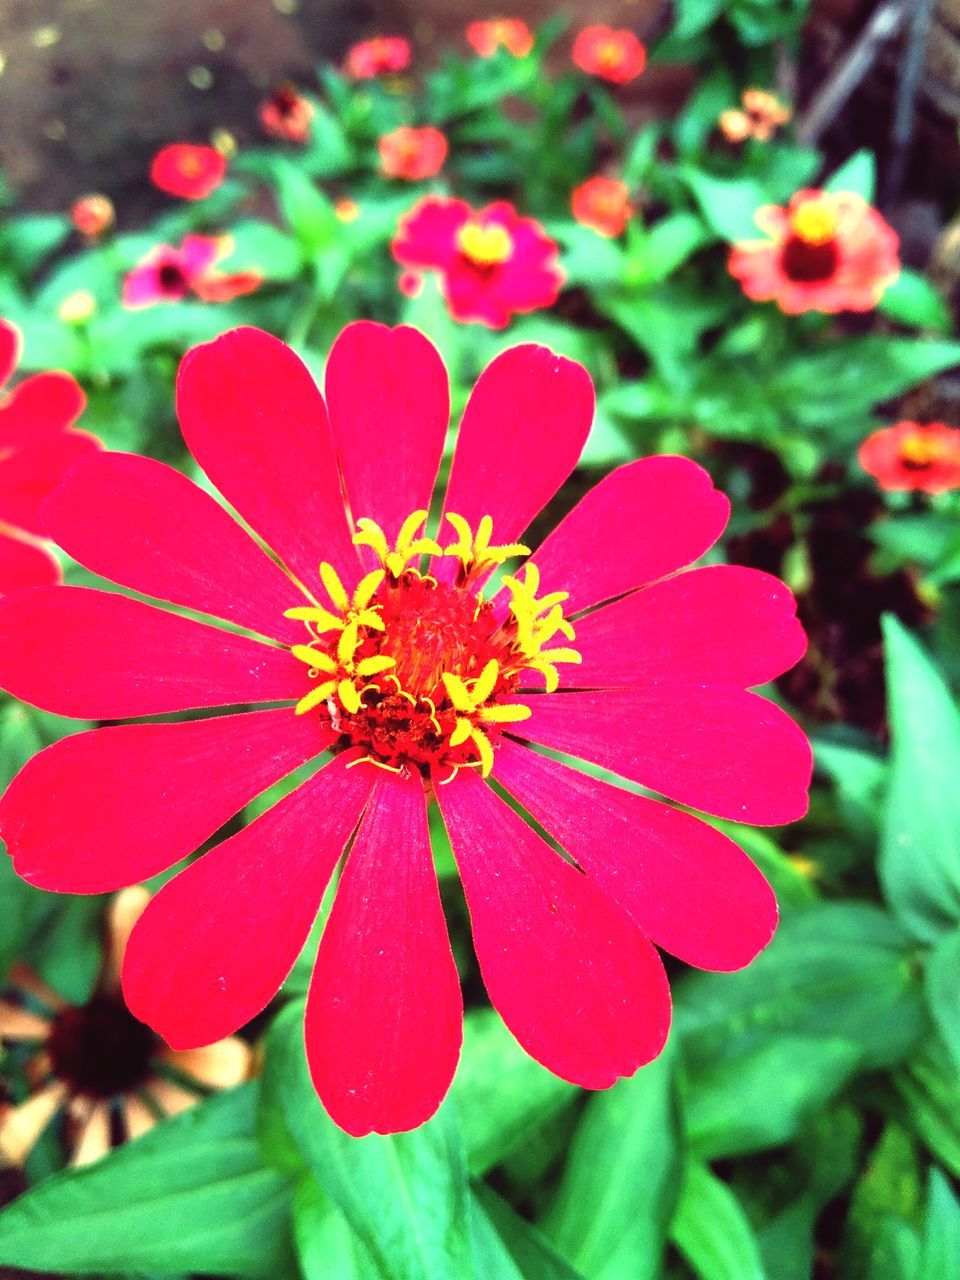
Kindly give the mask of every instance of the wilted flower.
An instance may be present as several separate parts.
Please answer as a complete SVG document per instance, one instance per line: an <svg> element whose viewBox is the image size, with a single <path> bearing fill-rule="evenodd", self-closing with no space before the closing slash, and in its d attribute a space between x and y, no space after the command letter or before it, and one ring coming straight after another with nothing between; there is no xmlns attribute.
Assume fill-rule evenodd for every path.
<svg viewBox="0 0 960 1280"><path fill-rule="evenodd" d="M382 172L387 176L415 181L435 176L442 167L447 157L448 147L446 138L440 130L430 126L418 127L402 126L380 137L377 144Z"/></svg>
<svg viewBox="0 0 960 1280"><path fill-rule="evenodd" d="M574 189L571 198L571 210L576 221L591 228L602 235L610 238L622 235L634 210L629 198L629 191L624 181L598 175L587 180Z"/></svg>
<svg viewBox="0 0 960 1280"><path fill-rule="evenodd" d="M604 25L592 25L582 29L575 38L572 53L573 63L582 70L612 83L620 85L630 82L641 74L646 64L646 50L642 43L631 30L622 28L617 29Z"/></svg>
<svg viewBox="0 0 960 1280"><path fill-rule="evenodd" d="M742 109L729 109L722 112L718 122L721 131L730 142L741 142L750 137L762 142L769 141L779 127L788 122L792 117L792 111L773 92L752 88L744 91L741 97Z"/></svg>
<svg viewBox="0 0 960 1280"><path fill-rule="evenodd" d="M309 138L311 122L315 113L313 103L301 94L291 85L282 85L259 106L258 117L266 133L293 143L304 144Z"/></svg>
<svg viewBox="0 0 960 1280"><path fill-rule="evenodd" d="M386 74L401 72L409 66L411 58L411 45L406 39L399 37L378 37L355 44L348 50L345 61L345 70L347 75L354 79L370 79Z"/></svg>
<svg viewBox="0 0 960 1280"><path fill-rule="evenodd" d="M863 469L872 475L883 489L891 491L916 491L938 493L960 488L960 430L938 422L924 424L906 420L893 426L875 431L862 442L858 452L858 459Z"/></svg>
<svg viewBox="0 0 960 1280"><path fill-rule="evenodd" d="M220 185L227 171L227 158L222 152L210 146L177 143L165 146L154 156L150 169L150 178L154 185L168 194L190 200L205 198Z"/></svg>
<svg viewBox="0 0 960 1280"><path fill-rule="evenodd" d="M96 239L112 226L115 220L115 212L113 204L107 196L100 194L88 194L76 200L70 208L70 218L75 228L88 239Z"/></svg>
<svg viewBox="0 0 960 1280"><path fill-rule="evenodd" d="M122 300L126 308L137 309L163 302L181 301L191 296L205 302L227 301L256 290L264 280L262 274L255 270L226 273L215 269L215 264L233 253L233 242L230 236L187 235L178 248L167 245L159 245L149 252L124 280Z"/></svg>
<svg viewBox="0 0 960 1280"><path fill-rule="evenodd" d="M520 19L491 19L471 22L466 29L466 39L477 54L485 58L492 57L499 48L503 48L516 58L525 57L532 49L534 44L534 36L528 25Z"/></svg>

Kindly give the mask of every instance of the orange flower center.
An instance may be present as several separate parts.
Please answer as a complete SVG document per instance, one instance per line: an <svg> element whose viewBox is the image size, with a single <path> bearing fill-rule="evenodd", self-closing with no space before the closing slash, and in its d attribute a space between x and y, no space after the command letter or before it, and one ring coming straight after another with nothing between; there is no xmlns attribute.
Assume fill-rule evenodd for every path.
<svg viewBox="0 0 960 1280"><path fill-rule="evenodd" d="M558 663L579 663L580 653L556 639L573 640L574 630L563 614L564 591L538 598L539 576L534 566L526 566L523 575L502 578L510 598L505 610L482 598L482 581L492 569L529 551L522 544L491 545L492 521L485 516L474 532L463 518L452 513L446 517L458 538L445 547L421 533L428 513L418 510L405 521L392 549L377 523L362 517L354 541L372 549L380 563L349 595L332 566L322 563L319 572L331 604L294 608L286 615L304 622L309 635L292 653L305 664L312 685L295 707L298 715L323 706L340 736L340 748L359 747L365 759L389 769L413 768L450 775L461 767L478 767L486 777L492 767L494 742L504 729L529 717L529 708L511 699L536 676L551 691L559 685ZM420 570L424 555L456 558L457 568L452 584Z"/></svg>
<svg viewBox="0 0 960 1280"><path fill-rule="evenodd" d="M196 178L202 173L202 164L198 156L191 152L181 154L179 161L179 170L184 177L191 178Z"/></svg>
<svg viewBox="0 0 960 1280"><path fill-rule="evenodd" d="M940 437L932 434L917 432L904 437L900 444L899 452L900 460L906 467L916 469L925 469L943 460L948 456L949 450L947 442Z"/></svg>
<svg viewBox="0 0 960 1280"><path fill-rule="evenodd" d="M47 1047L53 1075L67 1084L73 1092L103 1100L130 1091L145 1083L149 1077L151 1059L159 1044L154 1033L130 1014L121 1000L97 994L86 1006L65 1008L55 1017Z"/></svg>
<svg viewBox="0 0 960 1280"><path fill-rule="evenodd" d="M827 200L809 200L802 204L791 214L790 223L792 233L807 245L818 246L827 244L835 238L837 230L837 221L834 209Z"/></svg>
<svg viewBox="0 0 960 1280"><path fill-rule="evenodd" d="M621 43L614 39L608 39L597 45L596 56L599 66L606 70L618 70L623 63L625 52Z"/></svg>
<svg viewBox="0 0 960 1280"><path fill-rule="evenodd" d="M474 264L481 267L488 267L502 264L509 259L513 251L513 241L508 231L499 224L483 223L470 220L460 230L457 237L459 251Z"/></svg>

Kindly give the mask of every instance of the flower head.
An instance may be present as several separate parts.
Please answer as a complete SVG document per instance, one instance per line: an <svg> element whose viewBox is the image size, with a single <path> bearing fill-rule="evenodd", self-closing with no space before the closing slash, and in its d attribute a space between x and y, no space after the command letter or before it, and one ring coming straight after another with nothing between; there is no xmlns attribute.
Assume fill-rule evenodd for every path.
<svg viewBox="0 0 960 1280"><path fill-rule="evenodd" d="M634 211L626 184L620 180L597 175L587 180L575 188L571 196L571 210L576 221L606 237L613 238L623 233Z"/></svg>
<svg viewBox="0 0 960 1280"><path fill-rule="evenodd" d="M130 309L137 309L163 302L181 301L191 296L206 302L228 301L256 290L264 280L262 274L255 270L226 273L217 270L215 264L232 254L234 244L229 236L187 235L178 248L167 245L159 245L149 252L125 278L123 288L123 305Z"/></svg>
<svg viewBox="0 0 960 1280"><path fill-rule="evenodd" d="M623 28L614 28L604 25L591 25L580 30L575 39L572 51L572 58L575 65L585 72L612 83L620 85L630 82L641 74L646 64L646 48L631 30Z"/></svg>
<svg viewBox="0 0 960 1280"><path fill-rule="evenodd" d="M226 156L220 151L210 146L177 143L165 146L154 156L150 168L150 179L155 186L169 195L190 200L202 199L211 194L222 182L226 174L228 164Z"/></svg>
<svg viewBox="0 0 960 1280"><path fill-rule="evenodd" d="M53 555L41 509L44 501L78 459L99 448L101 443L90 433L73 429L86 404L84 393L72 376L62 372L39 372L24 379L11 389L6 386L19 363L22 345L20 331L6 320L0 320L0 594L23 587L60 582L60 564Z"/></svg>
<svg viewBox="0 0 960 1280"><path fill-rule="evenodd" d="M417 271L434 270L440 273L444 297L455 320L479 322L493 328L503 328L514 314L528 312L554 304L564 278L558 263L558 248L534 219L523 217L507 202L497 202L477 211L463 200L443 197L427 197L419 201L401 220L391 248L399 264Z"/></svg>
<svg viewBox="0 0 960 1280"><path fill-rule="evenodd" d="M261 125L268 134L293 143L304 144L309 140L311 122L316 111L311 101L298 92L292 85L286 84L281 86L259 106L258 114Z"/></svg>
<svg viewBox="0 0 960 1280"><path fill-rule="evenodd" d="M818 311L832 314L844 310L863 312L873 309L888 286L896 279L900 269L897 234L876 210L856 194L805 189L793 196L786 208L767 206L757 211L756 222L767 238L737 243L730 252L729 269L748 297L758 301L775 301L782 312L790 314Z"/></svg>
<svg viewBox="0 0 960 1280"><path fill-rule="evenodd" d="M244 523L180 472L150 459L107 453L75 469L47 507L59 541L79 563L130 590L205 616L206 623L114 592L64 586L21 592L0 603L0 685L46 711L98 720L135 720L65 737L27 763L0 801L0 830L19 874L50 891L103 892L152 876L186 857L256 796L309 761L318 767L272 808L192 862L160 889L131 934L122 973L128 1007L176 1049L188 1050L236 1031L269 1003L302 949L331 876L349 848L314 970L306 1011L306 1048L314 1083L332 1118L354 1135L411 1128L430 1116L447 1090L459 1055L462 1003L430 850L428 805L438 804L462 875L481 972L491 999L522 1046L561 1077L603 1088L660 1052L671 1019L668 986L654 943L702 968L738 969L769 941L777 921L774 895L748 857L689 808L743 822L782 824L803 814L812 759L804 736L781 709L745 689L765 683L798 659L805 644L788 590L768 574L723 565L680 573L721 535L730 507L702 469L681 457L635 461L605 478L529 556L524 531L576 465L593 417L593 386L584 368L535 344L505 350L482 373L465 409L436 528L427 521L449 424L449 386L438 352L417 330L359 322L341 333L327 359L325 398L296 354L266 332L239 328L187 354L178 376L178 415L191 453ZM680 811L540 753L534 745L592 764L686 806ZM142 718L217 706L227 713L153 724Z"/></svg>
<svg viewBox="0 0 960 1280"><path fill-rule="evenodd" d="M417 127L402 126L379 138L377 145L382 172L387 176L412 181L417 181L435 176L441 169L447 157L448 145L445 135L438 129L431 126Z"/></svg>
<svg viewBox="0 0 960 1280"><path fill-rule="evenodd" d="M734 108L723 111L718 120L719 128L729 142L744 142L748 137L763 142L769 141L780 127L792 118L792 110L773 93L765 90L751 88L744 91L741 97L742 109Z"/></svg>
<svg viewBox="0 0 960 1280"><path fill-rule="evenodd" d="M114 224L115 218L114 206L107 196L100 194L88 194L76 200L70 208L70 218L75 228L85 237L92 240L98 238Z"/></svg>
<svg viewBox="0 0 960 1280"><path fill-rule="evenodd" d="M528 25L520 19L491 19L471 22L466 29L466 40L479 56L486 58L494 56L498 49L503 48L514 57L520 58L526 56L533 49L534 37Z"/></svg>
<svg viewBox="0 0 960 1280"><path fill-rule="evenodd" d="M19 1059L32 1086L29 1098L12 1107L0 1121L0 1154L21 1165L48 1124L59 1114L72 1165L84 1165L105 1155L114 1144L113 1114L116 1106L122 1137L133 1138L155 1126L159 1115L177 1113L198 1103L209 1090L240 1084L248 1075L251 1055L247 1044L234 1036L189 1052L172 1051L126 1009L118 986L127 939L151 897L140 885L123 890L111 904L103 966L94 996L82 1006L70 1004L23 966L16 966L0 1007L0 1038L12 1059Z"/></svg>
<svg viewBox="0 0 960 1280"><path fill-rule="evenodd" d="M960 488L960 430L938 422L922 424L914 421L902 421L893 426L875 431L864 440L858 452L858 459L863 469L873 476L882 488L889 491L917 491L934 494Z"/></svg>
<svg viewBox="0 0 960 1280"><path fill-rule="evenodd" d="M395 74L407 69L411 60L411 45L406 39L399 37L385 37L381 36L357 43L348 50L345 61L345 72L351 79L370 79L386 74Z"/></svg>

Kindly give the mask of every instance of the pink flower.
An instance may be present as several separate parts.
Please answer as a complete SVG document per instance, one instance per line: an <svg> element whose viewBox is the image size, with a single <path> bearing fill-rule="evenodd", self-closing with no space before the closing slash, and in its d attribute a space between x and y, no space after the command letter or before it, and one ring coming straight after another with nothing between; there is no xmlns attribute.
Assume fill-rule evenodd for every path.
<svg viewBox="0 0 960 1280"><path fill-rule="evenodd" d="M223 153L211 146L182 143L168 144L157 152L151 163L150 176L152 183L167 194L191 200L203 199L222 183L227 171L227 159Z"/></svg>
<svg viewBox="0 0 960 1280"><path fill-rule="evenodd" d="M470 22L466 29L466 39L477 54L485 58L493 57L499 48L504 48L513 56L519 58L528 55L534 46L534 36L527 23L519 19L492 19Z"/></svg>
<svg viewBox="0 0 960 1280"><path fill-rule="evenodd" d="M381 169L386 176L412 181L419 181L436 175L444 164L448 151L447 139L441 131L431 126L417 127L402 126L378 138L377 143Z"/></svg>
<svg viewBox="0 0 960 1280"><path fill-rule="evenodd" d="M59 543L82 564L121 586L212 619L205 623L113 592L71 587L35 588L0 601L0 683L14 695L56 714L117 721L220 706L233 712L184 721L115 725L64 738L29 761L0 800L0 829L20 876L50 891L97 894L148 878L186 857L263 790L327 751L332 758L260 817L188 865L153 897L128 942L122 984L131 1011L180 1050L226 1037L266 1007L296 961L345 846L351 847L319 949L305 1016L312 1079L329 1114L353 1135L411 1129L432 1114L449 1087L461 1046L461 997L431 857L427 805L438 803L461 872L481 971L491 1000L525 1050L566 1080L602 1089L660 1053L671 1021L668 985L655 944L701 968L741 968L770 940L778 918L772 890L737 845L692 814L620 788L530 749L539 745L597 765L685 806L742 822L779 825L803 815L812 760L805 737L780 708L748 691L793 665L805 647L789 591L768 574L724 565L678 573L715 543L730 509L702 469L680 457L653 457L624 466L597 485L489 599L483 589L495 567L528 554L518 540L575 466L593 419L594 391L584 368L534 344L507 349L482 373L463 415L436 539L424 531L449 425L449 386L439 354L418 331L357 322L341 333L327 360L325 401L303 363L282 342L256 329L237 329L188 353L178 374L178 414L197 463L276 560L211 496L172 468L145 458L106 453L74 470L46 509ZM579 865L564 860L487 783L493 778Z"/></svg>
<svg viewBox="0 0 960 1280"><path fill-rule="evenodd" d="M296 144L305 145L309 139L311 123L316 111L311 101L298 92L292 85L286 84L277 88L273 94L260 105L258 115L261 125L268 134Z"/></svg>
<svg viewBox="0 0 960 1280"><path fill-rule="evenodd" d="M375 78L381 75L401 72L409 66L411 58L411 46L406 39L399 37L385 37L381 36L357 43L348 50L345 61L345 74L354 79L366 79Z"/></svg>
<svg viewBox="0 0 960 1280"><path fill-rule="evenodd" d="M206 302L226 301L256 290L264 280L262 274L254 269L226 274L215 269L215 264L232 253L234 244L229 236L186 235L179 248L159 244L125 277L122 298L124 307L137 309L163 302L180 301L192 296Z"/></svg>

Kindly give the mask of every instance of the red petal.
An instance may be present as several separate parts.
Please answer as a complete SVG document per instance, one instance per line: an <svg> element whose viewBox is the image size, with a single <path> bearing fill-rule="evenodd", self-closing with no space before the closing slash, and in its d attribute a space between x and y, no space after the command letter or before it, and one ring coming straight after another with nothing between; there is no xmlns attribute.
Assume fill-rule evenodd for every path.
<svg viewBox="0 0 960 1280"><path fill-rule="evenodd" d="M460 429L444 509L462 515L474 528L485 514L492 516L494 543L514 542L574 469L589 432L594 408L594 393L590 376L582 366L539 346L528 344L510 348L495 359L481 375L469 399Z"/></svg>
<svg viewBox="0 0 960 1280"><path fill-rule="evenodd" d="M318 561L330 561L350 586L358 580L360 564L345 517L334 447L323 400L310 372L290 348L267 333L251 328L238 328L187 353L181 365L177 385L178 414L187 445L207 475L237 511L311 590L318 584Z"/></svg>
<svg viewBox="0 0 960 1280"><path fill-rule="evenodd" d="M19 329L9 321L0 318L0 389L4 386L13 374L19 362L22 352L22 336Z"/></svg>
<svg viewBox="0 0 960 1280"><path fill-rule="evenodd" d="M61 372L41 372L25 379L0 402L0 444L4 447L29 444L50 434L64 430L78 418L85 408L86 398L81 388L72 376Z"/></svg>
<svg viewBox="0 0 960 1280"><path fill-rule="evenodd" d="M449 391L446 371L438 351L419 331L406 327L393 328L364 321L346 327L330 351L325 385L329 416L353 519L366 516L380 524L392 545L403 521L415 510L429 509L450 417Z"/></svg>
<svg viewBox="0 0 960 1280"><path fill-rule="evenodd" d="M717 540L726 525L730 508L728 498L714 490L708 473L686 458L658 456L638 460L617 469L593 488L545 540L534 556L546 591L565 590L571 594L565 609L569 613L612 598L672 573L697 559Z"/></svg>
<svg viewBox="0 0 960 1280"><path fill-rule="evenodd" d="M319 909L324 890L367 801L373 783L367 771L345 769L342 756L324 768L244 829L202 856L165 885L151 901L129 939L122 975L124 997L132 1013L159 1033L173 1049L183 1050L208 1044L234 1032L262 1011L287 977L302 948Z"/></svg>
<svg viewBox="0 0 960 1280"><path fill-rule="evenodd" d="M48 531L41 516L41 508L47 497L60 483L66 473L83 458L100 448L99 440L85 432L69 431L48 437L41 443L35 443L14 453L0 464L0 519L40 536L46 536Z"/></svg>
<svg viewBox="0 0 960 1280"><path fill-rule="evenodd" d="M779 579L757 570L733 566L712 566L679 574L606 606L577 621L575 645L583 657L583 665L564 671L565 683L581 686L633 686L661 678L732 684L742 687L764 684L795 664L806 650L806 636L795 614L796 605L792 594Z"/></svg>
<svg viewBox="0 0 960 1280"><path fill-rule="evenodd" d="M322 1102L336 1123L354 1136L405 1131L423 1123L436 1111L454 1076L462 1037L462 1002L433 865L422 782L416 774L405 779L378 771L375 789L347 862L321 943L307 1004L306 1043L312 1078Z"/></svg>
<svg viewBox="0 0 960 1280"><path fill-rule="evenodd" d="M123 719L190 709L296 699L306 691L305 668L288 651L118 595L98 590L65 586L31 588L0 600L0 686L22 700L56 714L87 719Z"/></svg>
<svg viewBox="0 0 960 1280"><path fill-rule="evenodd" d="M62 739L32 758L14 779L0 801L0 831L19 875L39 888L68 893L104 893L147 879L189 855L256 795L327 748L336 736L319 720L282 709L247 713L190 722L120 726L95 730Z"/></svg>
<svg viewBox="0 0 960 1280"><path fill-rule="evenodd" d="M611 898L622 906L650 939L687 963L705 969L728 971L744 967L770 942L778 921L775 895L758 869L733 841L692 815L602 782L505 739L499 746L496 759L497 779Z"/></svg>
<svg viewBox="0 0 960 1280"><path fill-rule="evenodd" d="M126 587L190 609L220 617L266 635L291 642L304 639L304 626L283 618L284 610L304 601L296 586L214 499L173 468L151 459L116 453L103 453L76 467L48 501L43 514L51 536L75 559L92 571Z"/></svg>
<svg viewBox="0 0 960 1280"><path fill-rule="evenodd" d="M806 813L812 764L810 746L801 730L781 709L757 695L725 686L705 686L677 681L626 691L573 691L518 699L533 708L531 717L515 727L518 736L602 766L682 804L732 820L759 825L778 825L799 819Z"/></svg>
<svg viewBox="0 0 960 1280"><path fill-rule="evenodd" d="M62 576L59 563L52 554L41 548L12 537L0 533L0 595L31 586L58 584Z"/></svg>
<svg viewBox="0 0 960 1280"><path fill-rule="evenodd" d="M490 999L525 1050L559 1076L587 1088L605 1088L659 1054L665 1042L670 1023L670 998L666 977L656 951L622 909L551 848L472 771L463 769L452 782L438 788L438 799L459 867L470 913L476 953Z"/></svg>

